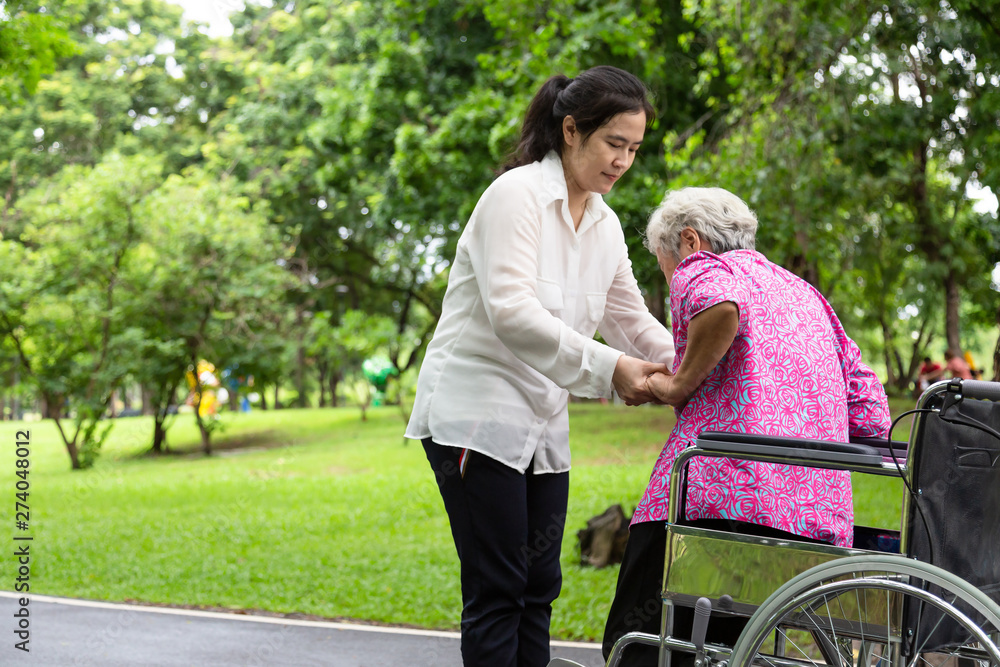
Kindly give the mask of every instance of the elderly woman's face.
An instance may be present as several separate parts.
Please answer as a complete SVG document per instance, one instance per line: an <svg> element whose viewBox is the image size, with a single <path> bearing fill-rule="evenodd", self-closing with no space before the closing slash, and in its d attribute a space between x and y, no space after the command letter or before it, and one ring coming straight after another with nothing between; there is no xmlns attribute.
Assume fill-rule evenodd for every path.
<svg viewBox="0 0 1000 667"><path fill-rule="evenodd" d="M659 267L665 278L668 285L669 285L679 260L674 257L673 253L663 251L658 249L656 255Z"/></svg>

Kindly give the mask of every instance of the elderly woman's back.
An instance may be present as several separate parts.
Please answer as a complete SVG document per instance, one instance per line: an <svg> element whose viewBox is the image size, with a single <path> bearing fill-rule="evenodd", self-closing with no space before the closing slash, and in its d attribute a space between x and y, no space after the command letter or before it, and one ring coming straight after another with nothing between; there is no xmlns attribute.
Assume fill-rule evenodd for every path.
<svg viewBox="0 0 1000 667"><path fill-rule="evenodd" d="M886 395L876 375L861 361L859 349L844 331L834 311L815 288L753 250L757 219L741 199L720 188L688 188L670 193L651 217L645 239L670 284L671 315L676 351L672 375L656 374L647 378L648 391L677 410L678 421L656 462L644 495L635 511L604 638L606 658L613 643L627 631L659 632L660 613L646 613L660 595L671 467L679 454L707 430L845 441L851 436L887 437L890 424ZM688 466L685 519L706 527L722 527L765 536L803 539L849 546L853 536L853 510L849 472L711 458L695 459ZM743 619L713 616L709 629L710 641L733 645L743 628ZM687 636L692 620L691 609L675 608L675 636ZM656 650L626 652L626 665L656 665Z"/></svg>
<svg viewBox="0 0 1000 667"><path fill-rule="evenodd" d="M752 250L734 250L718 255L702 250L678 262L671 281L671 311L677 352L675 371L679 369L690 346L699 344L689 338L691 319L717 304L731 302L739 309L735 335L724 356L678 410L678 422L656 464L647 490L635 514L632 524L666 519L669 470L680 451L692 444L703 430L712 430L845 441L852 435L879 437L887 434L888 412L884 391L876 375L861 362L859 348L848 338L832 308L812 286ZM803 536L844 546L851 544L853 517L849 472L716 459L695 459L689 468L686 519L726 519L775 528Z"/></svg>

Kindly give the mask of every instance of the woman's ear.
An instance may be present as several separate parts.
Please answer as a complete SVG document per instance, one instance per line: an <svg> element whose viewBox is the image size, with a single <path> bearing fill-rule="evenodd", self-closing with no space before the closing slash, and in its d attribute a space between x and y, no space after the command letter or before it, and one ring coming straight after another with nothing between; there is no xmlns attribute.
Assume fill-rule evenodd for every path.
<svg viewBox="0 0 1000 667"><path fill-rule="evenodd" d="M680 233L681 249L687 251L687 254L692 254L700 250L707 249L705 244L701 239L698 233L691 227L684 227Z"/></svg>
<svg viewBox="0 0 1000 667"><path fill-rule="evenodd" d="M568 115L563 118L562 125L563 137L564 143L568 146L575 146L579 139L580 134L576 125L575 120L572 116Z"/></svg>

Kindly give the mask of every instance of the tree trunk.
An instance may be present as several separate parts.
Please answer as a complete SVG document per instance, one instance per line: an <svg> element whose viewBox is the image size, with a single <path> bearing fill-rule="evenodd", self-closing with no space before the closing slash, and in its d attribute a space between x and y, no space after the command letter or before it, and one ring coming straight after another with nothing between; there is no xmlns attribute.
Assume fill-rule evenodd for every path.
<svg viewBox="0 0 1000 667"><path fill-rule="evenodd" d="M902 394L906 392L907 388L914 385L914 380L917 368L913 363L916 358L916 347L911 354L911 363L904 369L903 359L901 354L898 349L894 349L893 354L896 364L897 374L896 385Z"/></svg>
<svg viewBox="0 0 1000 667"><path fill-rule="evenodd" d="M298 395L296 399L296 407L303 408L309 407L306 389L306 355L304 339L305 333L303 321L304 320L302 308L297 308L296 319L296 327L298 334L296 357L296 371L295 382Z"/></svg>
<svg viewBox="0 0 1000 667"><path fill-rule="evenodd" d="M960 323L959 319L960 291L954 269L950 266L945 281L945 289L946 307L945 311L946 319L945 325L947 344L948 348L954 350L957 355L961 356L963 350L960 339Z"/></svg>
<svg viewBox="0 0 1000 667"><path fill-rule="evenodd" d="M200 412L200 408L202 403L202 394L204 390L200 382L197 378L195 384L196 399L194 407L194 414L201 438L202 450L206 456L211 455L211 450L210 433ZM195 370L195 378L199 374Z"/></svg>
<svg viewBox="0 0 1000 667"><path fill-rule="evenodd" d="M992 380L995 382L1000 382L1000 335L999 333L993 356L993 375ZM999 328L1000 326L1000 308L998 308L997 315L997 322Z"/></svg>
<svg viewBox="0 0 1000 667"><path fill-rule="evenodd" d="M181 379L177 379L170 387L161 387L163 397L153 410L154 422L154 431L151 451L158 454L167 451L165 421L169 416L170 407L174 404ZM143 388L143 400L152 410L153 392L148 392Z"/></svg>
<svg viewBox="0 0 1000 667"><path fill-rule="evenodd" d="M202 450L206 456L210 456L212 452L211 448L210 433L206 425L204 420L196 410L196 419L199 430L201 436Z"/></svg>
<svg viewBox="0 0 1000 667"><path fill-rule="evenodd" d="M206 456L211 454L210 432L200 412L202 402L205 389L201 382L198 366L198 354L191 354L192 374L194 378L194 383L193 390L195 398L194 409L194 414L201 437L202 449Z"/></svg>
<svg viewBox="0 0 1000 667"><path fill-rule="evenodd" d="M267 400L266 395L265 387L261 384L261 391L259 392L261 405L261 409L265 411L269 409Z"/></svg>
<svg viewBox="0 0 1000 667"><path fill-rule="evenodd" d="M280 384L276 383L274 389L274 407L276 410L282 408L281 404L279 400L279 394Z"/></svg>
<svg viewBox="0 0 1000 667"><path fill-rule="evenodd" d="M154 431L151 451L158 454L163 453L166 449L166 430L164 427L164 416L157 414L154 418Z"/></svg>
<svg viewBox="0 0 1000 667"><path fill-rule="evenodd" d="M71 467L74 471L82 469L82 465L80 459L78 449L76 445L75 436L72 440L67 437L62 425L60 418L57 411L53 419L66 447L69 456L71 460ZM43 395L43 399L47 405L50 404L49 397Z"/></svg>
<svg viewBox="0 0 1000 667"><path fill-rule="evenodd" d="M325 361L317 361L316 366L319 379L319 387L320 391L319 402L319 407L322 408L326 407L326 397L327 383L328 363Z"/></svg>
<svg viewBox="0 0 1000 667"><path fill-rule="evenodd" d="M331 399L331 407L337 407L338 405L337 389L341 378L341 372L338 370L331 373L329 380L329 388Z"/></svg>
<svg viewBox="0 0 1000 667"><path fill-rule="evenodd" d="M237 389L229 389L228 400L229 409L234 412L239 412L239 397Z"/></svg>
<svg viewBox="0 0 1000 667"><path fill-rule="evenodd" d="M144 385L140 386L141 404L141 408L143 416L155 415L156 411L152 403L152 391Z"/></svg>

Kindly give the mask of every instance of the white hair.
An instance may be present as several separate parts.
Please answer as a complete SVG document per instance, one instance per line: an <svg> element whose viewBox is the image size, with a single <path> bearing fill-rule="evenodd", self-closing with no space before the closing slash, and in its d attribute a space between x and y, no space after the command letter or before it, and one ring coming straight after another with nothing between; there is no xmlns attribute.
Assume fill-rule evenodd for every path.
<svg viewBox="0 0 1000 667"><path fill-rule="evenodd" d="M680 233L686 227L692 227L703 240L709 243L714 253L719 254L735 249L755 249L755 236L758 224L756 216L742 199L722 188L688 187L668 192L660 206L651 214L645 233L644 246L652 252L671 253L676 260L680 258Z"/></svg>

